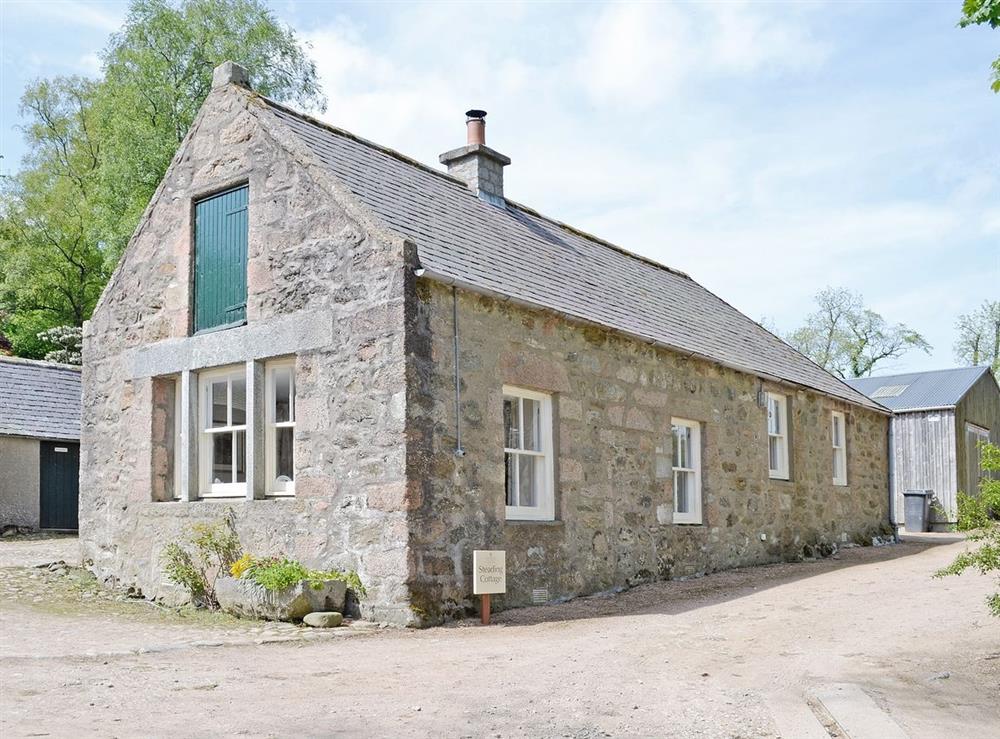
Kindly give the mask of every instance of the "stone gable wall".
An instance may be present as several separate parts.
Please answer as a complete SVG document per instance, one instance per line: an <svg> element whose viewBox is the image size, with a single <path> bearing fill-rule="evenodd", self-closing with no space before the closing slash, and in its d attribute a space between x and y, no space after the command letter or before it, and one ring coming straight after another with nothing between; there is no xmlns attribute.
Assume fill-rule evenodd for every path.
<svg viewBox="0 0 1000 739"><path fill-rule="evenodd" d="M783 387L587 325L570 323L561 317L458 290L463 458L455 455L452 290L424 280L418 285L419 303L409 323L414 360L409 370L411 475L421 486L409 533L416 569L412 601L427 620L468 612L472 606L471 561L473 548L498 548L507 550L508 594L494 597L499 608L528 604L533 588L547 588L550 599L597 592L657 579L691 576L731 567L799 558L836 544L869 539L887 520L887 417L813 393ZM556 522L505 522L501 386L506 384L553 393L554 443L556 449ZM656 477L657 450L669 456L671 416L702 421L704 526L672 525L672 479ZM789 398L792 458L790 482L768 479L766 411L756 403L759 389L781 391ZM832 485L830 410L845 411L847 418L849 487Z"/></svg>
<svg viewBox="0 0 1000 739"><path fill-rule="evenodd" d="M260 122L266 114L247 92L231 87L211 93L187 143L183 146L85 332L80 531L84 555L101 578L138 586L145 595L177 600L181 594L162 576L161 553L169 542L183 539L193 522L216 519L232 508L244 547L258 554L288 554L311 566L357 569L369 588L366 616L405 623L413 618L408 608L407 522L399 503L405 491L404 294L408 277L402 241L373 233L340 207L317 171L291 154ZM164 437L168 404L162 383L145 374L138 356L149 348L164 345L166 358L190 353L191 258L193 199L249 181L248 327L218 331L219 340L262 335L248 331L299 315L325 324L329 340L297 354L296 497L260 500L235 499L161 502L170 472L165 444L154 448L153 439ZM264 360L275 352L265 341L243 349ZM209 334L197 346L215 341Z"/></svg>

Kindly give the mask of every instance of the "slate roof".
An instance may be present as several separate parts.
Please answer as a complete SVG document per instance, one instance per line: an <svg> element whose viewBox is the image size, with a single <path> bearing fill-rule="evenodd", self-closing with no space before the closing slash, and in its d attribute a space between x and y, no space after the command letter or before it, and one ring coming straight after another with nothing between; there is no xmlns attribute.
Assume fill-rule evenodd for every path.
<svg viewBox="0 0 1000 739"><path fill-rule="evenodd" d="M6 357L0 357L0 435L6 435L61 440L80 440L81 401L81 369L67 365Z"/></svg>
<svg viewBox="0 0 1000 739"><path fill-rule="evenodd" d="M859 391L876 398L878 402L896 412L901 412L925 409L954 407L983 375L990 372L989 366L974 366L915 373L859 378L847 380L850 385Z"/></svg>
<svg viewBox="0 0 1000 739"><path fill-rule="evenodd" d="M461 181L408 158L264 99L273 116L298 137L322 164L390 229L415 243L421 264L432 278L452 280L465 287L499 295L613 329L755 375L778 379L817 390L849 402L884 412L884 408L830 374L683 273L668 268L548 218L509 200L505 209L484 202Z"/></svg>

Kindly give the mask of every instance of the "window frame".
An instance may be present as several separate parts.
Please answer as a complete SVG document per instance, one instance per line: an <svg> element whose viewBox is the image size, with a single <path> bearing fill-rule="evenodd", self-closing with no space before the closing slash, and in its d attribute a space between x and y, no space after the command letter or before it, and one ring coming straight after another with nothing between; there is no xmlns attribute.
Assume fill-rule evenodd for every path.
<svg viewBox="0 0 1000 739"><path fill-rule="evenodd" d="M787 396L776 392L767 391L766 395L767 401L766 416L768 472L770 479L790 481L789 468L789 446L788 405ZM772 438L780 439L780 445L779 466L772 468L771 463L770 447ZM772 401L776 404L781 420L779 433L772 433L771 426L772 410Z"/></svg>
<svg viewBox="0 0 1000 739"><path fill-rule="evenodd" d="M173 469L173 489L171 493L171 500L179 502L182 498L181 464L182 444L186 436L182 431L182 384L180 376L174 378L174 413L173 436L174 450L172 463Z"/></svg>
<svg viewBox="0 0 1000 739"><path fill-rule="evenodd" d="M199 498L231 498L246 497L248 491L250 462L247 447L248 423L251 409L245 408L245 421L243 425L232 425L232 380L242 378L245 384L245 400L250 398L250 384L252 380L243 364L198 372L198 397L197 412L198 416L199 458ZM212 440L215 434L230 432L233 436L233 474L235 478L236 452L236 434L240 431L244 432L244 473L247 478L244 482L218 483L211 483L212 461ZM213 384L223 378L227 379L227 426L211 427L212 400L211 396Z"/></svg>
<svg viewBox="0 0 1000 739"><path fill-rule="evenodd" d="M540 405L540 427L539 431L540 451L529 450L507 447L506 431L502 411L500 421L503 438L503 462L505 473L505 480L503 493L505 504L505 520L510 521L555 521L555 493L553 435L553 410L552 395L513 386L503 385L502 389L501 410L505 399L509 397L519 399L519 443L523 444L524 428L523 400L531 400L538 401ZM506 472L508 455L521 455L532 456L543 459L542 480L545 488L538 493L538 506L514 506L506 505Z"/></svg>
<svg viewBox="0 0 1000 739"><path fill-rule="evenodd" d="M831 411L831 443L833 451L833 474L832 481L834 486L846 487L848 483L847 456L847 430L845 413L840 411ZM840 425L840 445L837 444L837 426L838 420Z"/></svg>
<svg viewBox="0 0 1000 739"><path fill-rule="evenodd" d="M971 477L972 469L972 459L970 455L975 455L977 480L966 479L966 487L971 488L971 492L966 490L966 494L975 496L979 494L979 484L983 478L992 479L992 475L985 475L982 466L982 452L979 446L980 441L991 442L991 430L974 423L965 421L966 473L967 477ZM970 435L977 437L974 443L970 443Z"/></svg>
<svg viewBox="0 0 1000 739"><path fill-rule="evenodd" d="M266 362L265 367L265 410L264 414L265 432L265 494L269 497L290 497L295 495L294 471L295 467L294 442L296 423L296 363L295 356ZM276 478L277 466L277 432L278 428L291 428L293 436L293 453L292 457L293 479L277 488ZM283 370L290 370L289 393L289 421L280 422L274 421L275 379L276 372Z"/></svg>
<svg viewBox="0 0 1000 739"><path fill-rule="evenodd" d="M672 473L671 480L674 495L673 506L673 523L681 525L703 525L702 476L702 456L701 423L693 420L680 418L671 418L671 467ZM684 427L691 430L691 440L688 455L693 466L687 467L678 467L674 465L673 451L674 447L674 427ZM677 478L678 472L692 475L694 482L691 511L681 513L677 509Z"/></svg>

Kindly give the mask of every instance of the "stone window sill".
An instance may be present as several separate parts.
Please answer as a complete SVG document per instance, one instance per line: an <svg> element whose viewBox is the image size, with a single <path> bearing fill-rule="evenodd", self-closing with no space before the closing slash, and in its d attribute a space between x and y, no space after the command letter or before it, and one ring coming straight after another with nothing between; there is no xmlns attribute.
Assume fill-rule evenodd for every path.
<svg viewBox="0 0 1000 739"><path fill-rule="evenodd" d="M562 527L565 523L561 520L525 520L516 519L512 520L505 520L505 525L512 526L531 526L554 527Z"/></svg>

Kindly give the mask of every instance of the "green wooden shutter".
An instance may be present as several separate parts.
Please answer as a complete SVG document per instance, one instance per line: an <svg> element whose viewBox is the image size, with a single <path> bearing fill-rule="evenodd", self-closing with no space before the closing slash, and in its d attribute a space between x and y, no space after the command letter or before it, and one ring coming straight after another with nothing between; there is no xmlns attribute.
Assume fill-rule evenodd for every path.
<svg viewBox="0 0 1000 739"><path fill-rule="evenodd" d="M244 323L246 318L247 283L248 186L242 186L205 199L196 203L195 218L194 332Z"/></svg>

